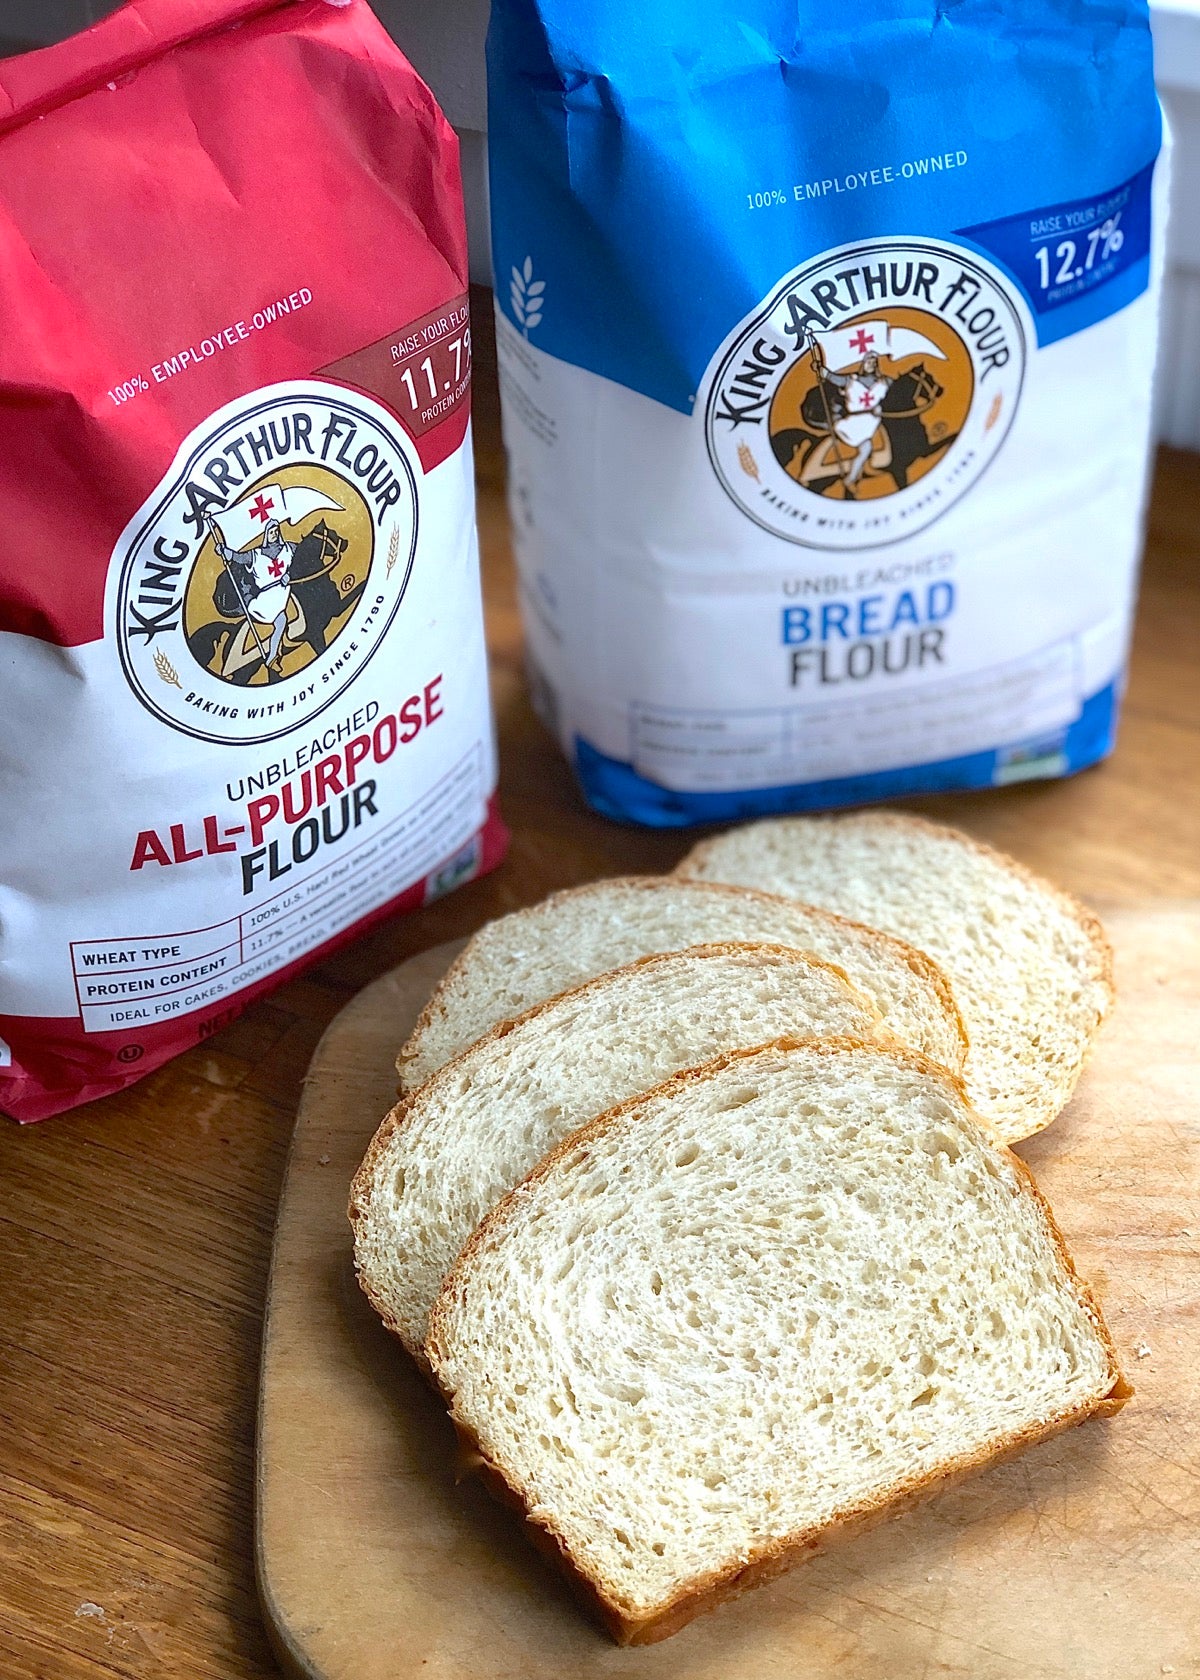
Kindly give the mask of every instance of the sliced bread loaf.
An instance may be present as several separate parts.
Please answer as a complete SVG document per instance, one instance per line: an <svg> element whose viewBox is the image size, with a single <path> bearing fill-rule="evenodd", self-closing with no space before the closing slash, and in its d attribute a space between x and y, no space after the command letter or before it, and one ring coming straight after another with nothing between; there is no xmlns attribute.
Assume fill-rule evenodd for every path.
<svg viewBox="0 0 1200 1680"><path fill-rule="evenodd" d="M419 1357L430 1307L462 1245L488 1210L569 1132L620 1101L654 1086L670 1075L732 1048L761 1044L784 1034L835 1033L869 1037L879 1029L880 1013L839 971L802 952L777 946L725 944L656 955L588 982L497 1028L442 1068L382 1123L352 1187L350 1208L359 1281L389 1327Z"/></svg>
<svg viewBox="0 0 1200 1680"><path fill-rule="evenodd" d="M734 1054L677 1077L570 1136L487 1218L466 1246L433 1309L427 1353L462 1436L479 1455L491 1488L519 1505L602 1622L624 1644L662 1639L700 1612L800 1559L832 1537L1064 1427L1118 1408L1127 1394L1107 1331L1028 1172L971 1112L959 1082L921 1058L828 1039Z"/></svg>
<svg viewBox="0 0 1200 1680"><path fill-rule="evenodd" d="M404 1089L411 1090L495 1025L566 989L648 954L719 941L766 941L808 950L837 965L874 1001L898 1040L957 1070L966 1051L962 1025L949 988L936 964L900 941L863 928L830 913L766 894L663 877L612 878L558 893L539 904L487 924L479 930L440 982L397 1061Z"/></svg>
<svg viewBox="0 0 1200 1680"><path fill-rule="evenodd" d="M965 1023L970 1047L963 1071L971 1099L1010 1142L1038 1132L1058 1115L1077 1082L1098 1026L1112 1001L1111 954L1098 919L1078 902L999 852L952 828L901 812L865 811L844 815L759 821L698 844L678 868L689 877L751 885L821 905L896 935L928 953L945 971Z"/></svg>

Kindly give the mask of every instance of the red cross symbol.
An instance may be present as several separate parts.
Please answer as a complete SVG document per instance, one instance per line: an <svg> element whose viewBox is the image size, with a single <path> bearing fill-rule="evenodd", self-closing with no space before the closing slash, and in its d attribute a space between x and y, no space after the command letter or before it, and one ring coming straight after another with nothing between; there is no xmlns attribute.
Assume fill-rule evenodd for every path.
<svg viewBox="0 0 1200 1680"><path fill-rule="evenodd" d="M860 328L856 336L849 340L849 344L861 354L865 352L868 346L874 343L874 334L867 335L864 328Z"/></svg>
<svg viewBox="0 0 1200 1680"><path fill-rule="evenodd" d="M270 576L277 579L281 576L284 570L284 563L281 557L277 557L270 562L268 569Z"/></svg>
<svg viewBox="0 0 1200 1680"><path fill-rule="evenodd" d="M268 500L260 493L255 501L251 505L249 511L260 521L266 521L268 510L274 506L273 499Z"/></svg>

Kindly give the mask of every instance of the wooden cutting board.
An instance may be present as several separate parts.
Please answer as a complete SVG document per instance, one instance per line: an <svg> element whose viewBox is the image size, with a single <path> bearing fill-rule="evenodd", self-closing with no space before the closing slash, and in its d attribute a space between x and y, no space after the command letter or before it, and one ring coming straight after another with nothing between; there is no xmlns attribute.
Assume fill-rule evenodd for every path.
<svg viewBox="0 0 1200 1680"><path fill-rule="evenodd" d="M264 1338L258 1449L257 1563L263 1611L284 1667L314 1680L570 1680L599 1676L689 1680L1137 1680L1200 1675L1200 943L1200 904L1157 902L1106 911L1117 954L1118 1004L1074 1102L1049 1132L1021 1147L1053 1205L1083 1272L1096 1284L1137 1396L1116 1419L1061 1436L714 1613L658 1647L620 1651L593 1629L521 1535L520 1525L473 1484L454 1483L452 1431L438 1404L379 1325L354 1284L345 1207L349 1180L394 1091L392 1056L457 945L426 952L364 990L331 1025L311 1063L280 1206Z"/></svg>

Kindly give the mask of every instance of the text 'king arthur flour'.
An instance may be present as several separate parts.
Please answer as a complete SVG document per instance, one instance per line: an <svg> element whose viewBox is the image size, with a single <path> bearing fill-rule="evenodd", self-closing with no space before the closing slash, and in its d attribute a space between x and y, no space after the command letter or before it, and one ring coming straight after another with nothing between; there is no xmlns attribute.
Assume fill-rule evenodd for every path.
<svg viewBox="0 0 1200 1680"><path fill-rule="evenodd" d="M478 579L469 420L471 349L457 143L432 98L364 4L305 0L137 0L74 41L0 65L0 703L0 1110L29 1121L116 1089L217 1029L252 997L382 914L413 908L498 861L505 836L491 805L495 779Z"/></svg>
<svg viewBox="0 0 1200 1680"><path fill-rule="evenodd" d="M596 807L620 818L672 825L1067 773L1101 758L1112 744L1134 595L1149 429L1164 172L1144 1L872 0L845 10L807 0L621 0L586 8L565 0L494 0L489 47L491 198L505 435L534 693Z"/></svg>

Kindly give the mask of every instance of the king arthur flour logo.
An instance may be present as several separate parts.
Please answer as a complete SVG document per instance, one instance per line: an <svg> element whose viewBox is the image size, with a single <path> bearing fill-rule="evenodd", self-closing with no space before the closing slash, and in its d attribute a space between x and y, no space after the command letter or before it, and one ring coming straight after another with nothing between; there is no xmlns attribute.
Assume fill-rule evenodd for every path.
<svg viewBox="0 0 1200 1680"><path fill-rule="evenodd" d="M899 541L929 526L970 489L994 458L1015 418L1027 353L1022 304L999 271L972 253L932 241L880 240L826 254L789 276L723 347L707 382L703 411L709 457L726 492L758 525L790 541L822 549L847 550Z"/></svg>
<svg viewBox="0 0 1200 1680"><path fill-rule="evenodd" d="M168 475L122 536L110 572L111 609L123 671L138 698L162 721L201 740L245 743L270 740L297 728L330 704L362 670L385 637L405 593L416 547L419 462L388 412L369 398L317 380L270 386L226 406L185 440Z"/></svg>

